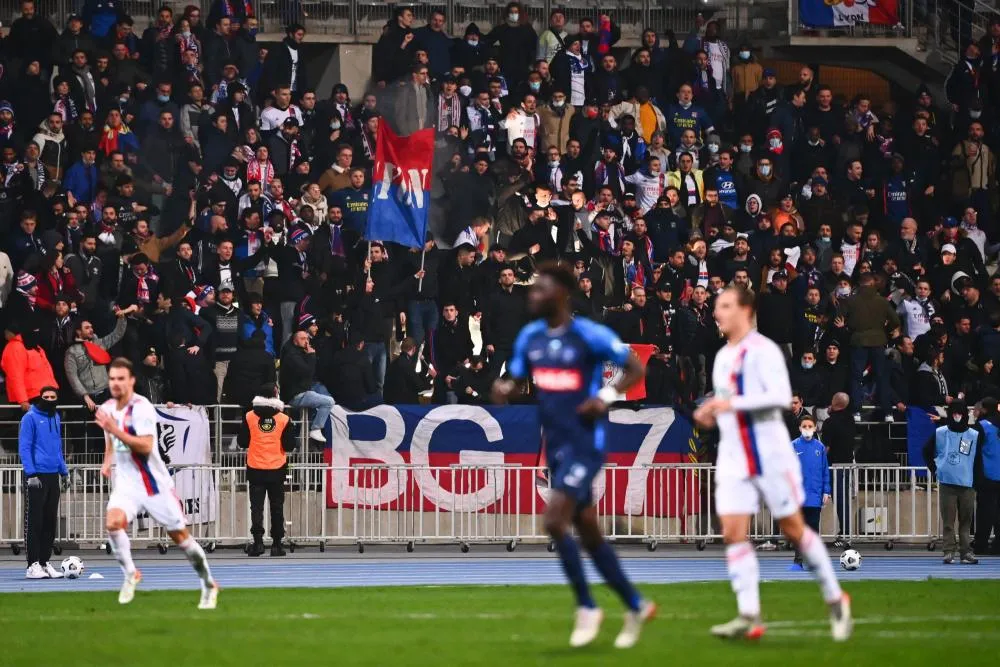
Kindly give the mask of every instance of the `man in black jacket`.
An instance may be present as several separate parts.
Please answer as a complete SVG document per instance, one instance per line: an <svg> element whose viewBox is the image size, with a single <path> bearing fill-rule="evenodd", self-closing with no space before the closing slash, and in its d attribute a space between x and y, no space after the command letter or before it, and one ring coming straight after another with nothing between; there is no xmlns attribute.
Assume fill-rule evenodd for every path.
<svg viewBox="0 0 1000 667"><path fill-rule="evenodd" d="M314 410L310 424L309 438L323 444L326 440L323 431L329 420L330 412L335 404L326 387L316 380L316 355L307 331L297 331L282 348L279 378L282 400L295 408Z"/></svg>
<svg viewBox="0 0 1000 667"><path fill-rule="evenodd" d="M264 62L259 91L269 91L281 87L287 87L291 90L293 99L297 101L305 90L309 89L304 57L300 48L306 32L302 25L294 23L286 27L286 37L279 45L270 49Z"/></svg>
<svg viewBox="0 0 1000 667"><path fill-rule="evenodd" d="M485 300L482 321L482 334L484 348L490 359L490 371L494 377L499 377L502 367L512 355L514 342L523 325L528 321L526 306L526 291L523 287L515 285L515 276L513 268L506 267L500 270L498 284Z"/></svg>
<svg viewBox="0 0 1000 667"><path fill-rule="evenodd" d="M213 369L217 382L217 400L221 402L223 391L224 382L230 362L236 355L239 339L240 310L234 305L234 291L232 283L226 282L220 286L216 303L201 310L200 315L213 326L213 332L210 342L210 352L214 363Z"/></svg>
<svg viewBox="0 0 1000 667"><path fill-rule="evenodd" d="M452 386L458 374L459 367L467 361L473 352L473 346L468 327L462 323L457 306L454 302L445 301L442 311L442 320L437 331L437 335L434 341L432 361L436 369L434 388L434 402L440 404L449 402L447 394L453 390Z"/></svg>
<svg viewBox="0 0 1000 667"><path fill-rule="evenodd" d="M381 403L371 362L364 350L366 344L363 338L358 332L354 332L348 345L335 353L326 367L319 369L320 376L334 392L337 403L352 411L361 411Z"/></svg>
<svg viewBox="0 0 1000 667"><path fill-rule="evenodd" d="M856 427L854 419L848 408L850 401L849 395L843 391L833 395L829 408L829 415L822 425L822 440L828 450L828 461L830 465L845 464L853 464L856 441ZM834 546L842 547L849 540L851 523L850 515L852 486L851 474L848 470L839 469L834 471L834 494L839 522L839 536Z"/></svg>
<svg viewBox="0 0 1000 667"><path fill-rule="evenodd" d="M418 345L413 338L407 337L401 343L400 347L401 353L389 365L383 390L383 399L386 404L395 405L419 404L419 393L425 389L425 382L416 369Z"/></svg>
<svg viewBox="0 0 1000 667"><path fill-rule="evenodd" d="M383 88L405 74L412 64L416 46L411 28L414 17L412 9L407 6L397 6L394 12L394 18L387 25L380 38L373 48L372 71L374 80L379 88Z"/></svg>
<svg viewBox="0 0 1000 667"><path fill-rule="evenodd" d="M788 275L782 270L774 273L771 280L770 289L761 293L758 300L758 311L757 320L760 333L768 337L780 346L785 354L786 360L790 358L794 327L794 299L788 291Z"/></svg>
<svg viewBox="0 0 1000 667"><path fill-rule="evenodd" d="M276 379L276 371L273 357L265 348L266 337L263 331L255 331L252 335L240 341L236 354L229 365L223 385L223 402L243 406L249 405L255 394L254 388L267 383L274 383Z"/></svg>

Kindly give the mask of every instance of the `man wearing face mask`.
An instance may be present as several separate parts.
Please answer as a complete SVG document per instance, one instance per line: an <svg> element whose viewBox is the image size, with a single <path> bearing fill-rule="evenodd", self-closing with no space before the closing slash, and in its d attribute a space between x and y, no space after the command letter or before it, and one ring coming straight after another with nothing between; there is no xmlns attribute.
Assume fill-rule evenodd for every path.
<svg viewBox="0 0 1000 667"><path fill-rule="evenodd" d="M548 149L555 148L557 153L560 148L566 147L570 139L570 129L572 121L576 114L576 109L567 103L567 95L565 90L557 87L553 92L549 103L538 106L538 113L542 125L541 130L542 136L541 145Z"/></svg>
<svg viewBox="0 0 1000 667"><path fill-rule="evenodd" d="M830 468L827 458L826 448L816 435L816 423L814 418L807 414L799 420L799 437L792 441L792 445L798 457L802 475L803 489L805 496L802 506L802 511L806 524L819 534L822 509L830 501L832 492ZM796 551L795 564L801 566L803 557Z"/></svg>
<svg viewBox="0 0 1000 667"><path fill-rule="evenodd" d="M489 46L499 43L499 58L501 66L508 78L511 88L515 88L525 78L536 53L537 36L525 9L520 2L508 2L506 6L506 21L492 29L489 34L480 39L480 43Z"/></svg>
<svg viewBox="0 0 1000 667"><path fill-rule="evenodd" d="M763 67L756 60L753 55L749 44L744 43L740 45L737 55L737 59L730 69L732 80L733 117L741 130L748 126L747 110L749 97L760 87L763 77Z"/></svg>
<svg viewBox="0 0 1000 667"><path fill-rule="evenodd" d="M986 437L980 424L970 424L968 410L964 400L955 400L947 407L947 425L938 427L923 447L923 455L927 465L936 476L939 484L941 518L943 529L944 564L953 564L957 552L961 564L974 565L979 562L973 554L970 539L976 496L975 486L982 473L982 451ZM957 536L955 529L956 518L958 525Z"/></svg>
<svg viewBox="0 0 1000 667"><path fill-rule="evenodd" d="M20 458L26 479L27 495L25 514L25 538L28 567L25 575L27 579L61 578L63 574L49 563L57 525L61 478L69 475L62 451L61 422L56 410L58 395L55 386L45 386L21 420L18 437Z"/></svg>

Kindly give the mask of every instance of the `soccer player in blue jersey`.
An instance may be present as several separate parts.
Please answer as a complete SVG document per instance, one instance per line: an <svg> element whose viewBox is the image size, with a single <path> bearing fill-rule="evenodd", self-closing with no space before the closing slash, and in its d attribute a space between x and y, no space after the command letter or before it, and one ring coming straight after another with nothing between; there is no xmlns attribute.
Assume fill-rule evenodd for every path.
<svg viewBox="0 0 1000 667"><path fill-rule="evenodd" d="M552 493L546 509L545 525L554 542L577 599L577 608L570 646L581 647L591 643L598 634L603 617L588 588L579 548L569 529L575 524L583 545L608 585L621 597L627 608L622 629L614 642L617 648L631 648L638 640L643 624L655 615L656 605L642 598L625 575L611 546L602 538L591 488L605 461L604 425L608 406L643 376L644 370L638 360L610 329L584 318L573 318L569 299L577 283L569 267L555 264L543 265L528 295L528 308L536 319L524 327L517 338L508 368L512 378L495 382L492 394L496 402L505 402L531 379L535 389L541 423L552 468ZM603 370L606 360L624 366L624 373L614 386L602 387Z"/></svg>

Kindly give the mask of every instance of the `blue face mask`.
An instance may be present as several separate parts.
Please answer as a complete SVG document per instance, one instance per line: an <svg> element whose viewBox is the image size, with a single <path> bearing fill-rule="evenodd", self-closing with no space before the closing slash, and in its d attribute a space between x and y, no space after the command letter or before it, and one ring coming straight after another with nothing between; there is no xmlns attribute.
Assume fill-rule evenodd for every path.
<svg viewBox="0 0 1000 667"><path fill-rule="evenodd" d="M258 33L259 29L260 28L252 28L247 30L250 37L256 37Z"/></svg>
<svg viewBox="0 0 1000 667"><path fill-rule="evenodd" d="M540 90L541 84L540 82L529 82L529 86L531 90L537 92Z"/></svg>
<svg viewBox="0 0 1000 667"><path fill-rule="evenodd" d="M157 100L162 103L168 103L170 99L169 95L161 95L157 94Z"/></svg>

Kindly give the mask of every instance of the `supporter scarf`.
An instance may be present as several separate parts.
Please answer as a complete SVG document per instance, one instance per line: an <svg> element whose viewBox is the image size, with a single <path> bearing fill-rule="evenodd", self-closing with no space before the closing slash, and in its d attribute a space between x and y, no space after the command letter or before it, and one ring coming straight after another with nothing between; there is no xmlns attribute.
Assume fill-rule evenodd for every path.
<svg viewBox="0 0 1000 667"><path fill-rule="evenodd" d="M9 188L12 179L24 170L23 164L16 162L9 165L2 165L4 170L4 187Z"/></svg>
<svg viewBox="0 0 1000 667"><path fill-rule="evenodd" d="M342 229L341 225L333 224L330 227L330 250L332 255L346 258L346 252L343 241L342 234Z"/></svg>
<svg viewBox="0 0 1000 667"><path fill-rule="evenodd" d="M62 271L55 270L57 271L50 271L48 276L50 285L53 287L53 294L62 294L64 290L64 281Z"/></svg>
<svg viewBox="0 0 1000 667"><path fill-rule="evenodd" d="M193 33L190 38L186 38L182 35L180 36L179 45L179 54L183 54L186 50L192 50L199 54L199 62L201 58L201 49L199 44Z"/></svg>
<svg viewBox="0 0 1000 667"><path fill-rule="evenodd" d="M598 236L598 245L601 250L606 253L611 254L615 254L615 249L611 233L609 230L598 229L594 228Z"/></svg>
<svg viewBox="0 0 1000 667"><path fill-rule="evenodd" d="M89 358L96 364L100 366L108 365L111 361L111 357L109 353L98 345L90 341L81 341L82 344Z"/></svg>
<svg viewBox="0 0 1000 667"><path fill-rule="evenodd" d="M375 141L369 138L368 130L362 130L361 135L362 146L366 156L370 160L375 160Z"/></svg>
<svg viewBox="0 0 1000 667"><path fill-rule="evenodd" d="M15 129L15 121L12 119L10 123L4 126L0 126L0 138L9 140L14 133Z"/></svg>
<svg viewBox="0 0 1000 667"><path fill-rule="evenodd" d="M273 200L273 210L276 209L282 212L287 221L291 222L295 220L297 216L294 210L286 200L282 199L280 200Z"/></svg>
<svg viewBox="0 0 1000 667"><path fill-rule="evenodd" d="M612 44L612 27L610 18L606 16L602 16L599 21L597 51L602 56L610 52Z"/></svg>
<svg viewBox="0 0 1000 667"><path fill-rule="evenodd" d="M36 306L37 296L30 293L18 287L16 291L24 297L33 308Z"/></svg>
<svg viewBox="0 0 1000 667"><path fill-rule="evenodd" d="M634 287L643 287L645 284L645 279L644 266L634 258L630 261L624 259L624 270L626 282Z"/></svg>
<svg viewBox="0 0 1000 667"><path fill-rule="evenodd" d="M253 8L249 0L244 0L240 3L233 2L229 0L225 0L223 4L223 15L230 17L237 16L240 6L242 6L243 15L247 17L253 17L254 13Z"/></svg>
<svg viewBox="0 0 1000 667"><path fill-rule="evenodd" d="M294 139L289 144L289 163L288 167L290 171L293 170L296 164L301 156L301 152L299 148L298 139Z"/></svg>
<svg viewBox="0 0 1000 667"><path fill-rule="evenodd" d="M275 172L273 166L269 160L262 163L254 157L248 160L246 168L248 181L258 180L264 188L268 188L270 183L274 178Z"/></svg>
<svg viewBox="0 0 1000 667"><path fill-rule="evenodd" d="M447 99L443 95L439 94L438 98L440 102L438 110L438 114L437 131L444 132L452 125L459 125L461 120L460 116L461 110L460 98L457 94L453 95L451 99Z"/></svg>
<svg viewBox="0 0 1000 667"><path fill-rule="evenodd" d="M571 67L571 74L581 74L591 70L591 64L589 60L581 56L577 56L574 54L567 52Z"/></svg>
<svg viewBox="0 0 1000 667"><path fill-rule="evenodd" d="M340 113L343 127L351 127L355 126L355 121L348 102L344 104L335 104L336 110Z"/></svg>
<svg viewBox="0 0 1000 667"><path fill-rule="evenodd" d="M64 96L58 96L55 101L53 112L61 115L65 124L73 123L78 119L79 115L75 103L69 95Z"/></svg>
<svg viewBox="0 0 1000 667"><path fill-rule="evenodd" d="M136 301L140 304L150 304L150 295L149 284L150 274L148 274L141 276L132 270L137 282Z"/></svg>
<svg viewBox="0 0 1000 667"><path fill-rule="evenodd" d="M102 150L105 155L110 155L111 153L119 150L119 136L128 134L131 132L127 125L122 122L117 129L105 124L100 141L97 147Z"/></svg>

